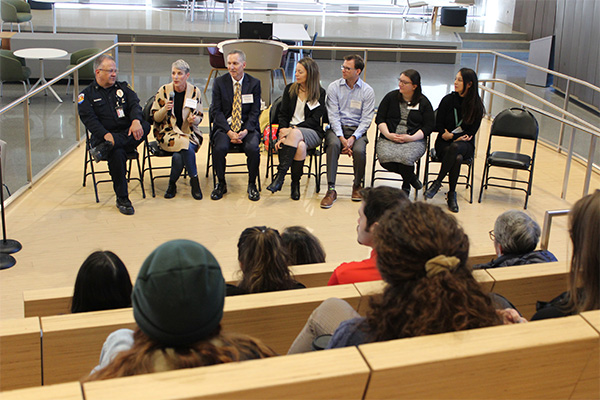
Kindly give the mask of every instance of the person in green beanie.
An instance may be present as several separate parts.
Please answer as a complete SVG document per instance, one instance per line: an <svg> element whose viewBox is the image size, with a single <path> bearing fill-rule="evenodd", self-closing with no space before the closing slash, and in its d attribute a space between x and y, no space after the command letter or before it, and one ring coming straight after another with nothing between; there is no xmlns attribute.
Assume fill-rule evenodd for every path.
<svg viewBox="0 0 600 400"><path fill-rule="evenodd" d="M134 331L127 329L120 329L110 334L103 346L99 364L86 380L90 381L156 372L268 357L276 355L274 351L258 340L245 335L221 332L225 291L225 284L219 264L212 254L201 244L187 240L173 240L163 244L153 251L143 263L135 284L132 296L133 312L137 327Z"/></svg>

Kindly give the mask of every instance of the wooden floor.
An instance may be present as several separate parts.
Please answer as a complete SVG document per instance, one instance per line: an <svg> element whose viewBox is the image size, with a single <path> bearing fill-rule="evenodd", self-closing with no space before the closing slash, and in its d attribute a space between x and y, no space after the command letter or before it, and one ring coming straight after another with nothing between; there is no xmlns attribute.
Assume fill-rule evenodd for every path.
<svg viewBox="0 0 600 400"><path fill-rule="evenodd" d="M182 238L196 240L212 251L221 264L226 279L237 272L236 249L237 238L244 228L256 225L265 225L278 229L293 225L305 225L319 237L325 247L328 262L362 259L368 257L369 249L356 243L356 226L358 203L350 201L351 177L338 176L338 200L330 210L320 209L319 204L326 188L324 183L320 194L315 193L314 179L302 178L302 199L296 202L289 200L289 177L282 192L273 195L266 190L265 172L266 156L261 158L262 198L259 202L250 202L245 194L247 175L227 175L229 191L221 201L211 201L212 178L204 178L206 162L206 147L201 148L198 158L202 189L205 197L202 201L192 200L188 181L179 181L177 198L166 200L162 196L167 185L167 179L158 180L157 197L152 199L147 178L146 199L142 199L140 185L132 184L130 197L136 209L135 216L122 216L116 208L111 184L100 185L100 203L95 203L92 183L81 187L84 147L80 146L30 190L10 205L7 210L8 237L20 241L24 248L14 256L18 260L15 267L0 272L0 318L17 318L23 316L22 290L68 286L73 285L78 268L90 252L100 249L112 250L124 260L134 280L145 257L158 245L168 240ZM512 208L523 209L524 192L492 188L487 191L481 204L476 202L490 122L484 121L475 168L475 203L468 204L466 190L459 188L460 213L456 216L470 237L473 251L494 251L488 234L498 214ZM544 146L538 146L533 194L530 198L528 212L542 223L545 210L569 208L582 194L584 167L575 162L572 167L567 202L560 198L565 157ZM555 221L549 248L561 259L567 259L569 252L566 217ZM373 153L374 126L368 134L371 140L368 150L367 181L370 185L371 158ZM445 208L444 188L431 202ZM591 188L600 188L600 177L594 173Z"/></svg>

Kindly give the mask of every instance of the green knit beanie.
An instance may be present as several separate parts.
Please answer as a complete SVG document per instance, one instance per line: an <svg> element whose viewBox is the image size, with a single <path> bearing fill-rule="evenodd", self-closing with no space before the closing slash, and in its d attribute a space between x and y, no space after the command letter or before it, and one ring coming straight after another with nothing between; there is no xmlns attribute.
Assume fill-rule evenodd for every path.
<svg viewBox="0 0 600 400"><path fill-rule="evenodd" d="M132 296L134 317L141 330L152 339L170 347L185 346L204 339L218 327L223 315L225 292L225 284L219 264L212 254L201 244L187 240L173 240L163 244L153 251L144 262L137 277Z"/></svg>

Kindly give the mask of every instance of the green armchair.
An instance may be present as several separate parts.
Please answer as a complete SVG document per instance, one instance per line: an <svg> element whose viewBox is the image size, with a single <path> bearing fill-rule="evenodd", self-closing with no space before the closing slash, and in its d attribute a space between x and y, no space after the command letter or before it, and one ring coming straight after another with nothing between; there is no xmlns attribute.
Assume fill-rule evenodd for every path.
<svg viewBox="0 0 600 400"><path fill-rule="evenodd" d="M28 3L22 0L0 0L1 4L0 12L2 23L0 26L0 31L2 31L4 23L11 23L11 33L13 28L13 24L17 23L18 32L21 32L20 25L22 23L29 22L31 28L31 32L33 32L32 16L30 6Z"/></svg>
<svg viewBox="0 0 600 400"><path fill-rule="evenodd" d="M67 69L70 69L99 53L102 49L94 48L87 49L83 49L72 53L70 59L70 64ZM95 80L94 62L91 62L78 70L78 76L79 80ZM72 75L69 75L66 93L68 95L70 83L71 83Z"/></svg>
<svg viewBox="0 0 600 400"><path fill-rule="evenodd" d="M0 50L0 97L2 96L3 84L5 82L22 82L24 86L25 94L27 94L29 84L29 78L31 74L31 70L25 65L25 61L23 58L17 57L9 50Z"/></svg>

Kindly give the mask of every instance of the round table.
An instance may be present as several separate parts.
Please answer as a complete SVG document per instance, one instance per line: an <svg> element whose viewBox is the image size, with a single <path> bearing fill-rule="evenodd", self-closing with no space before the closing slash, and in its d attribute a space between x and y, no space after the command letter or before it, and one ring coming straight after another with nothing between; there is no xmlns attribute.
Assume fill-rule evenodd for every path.
<svg viewBox="0 0 600 400"><path fill-rule="evenodd" d="M39 84L43 85L47 83L44 73L44 59L51 59L63 57L67 55L67 51L53 48L27 48L14 51L13 53L15 56L27 59L38 59L40 62L40 77L30 90L31 93ZM50 85L48 88L60 103L62 100Z"/></svg>
<svg viewBox="0 0 600 400"><path fill-rule="evenodd" d="M78 0L36 0L37 2L44 3L49 3L52 5L53 17L53 33L56 33L56 10L55 3L77 3L80 1Z"/></svg>

